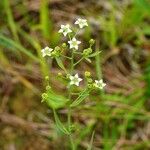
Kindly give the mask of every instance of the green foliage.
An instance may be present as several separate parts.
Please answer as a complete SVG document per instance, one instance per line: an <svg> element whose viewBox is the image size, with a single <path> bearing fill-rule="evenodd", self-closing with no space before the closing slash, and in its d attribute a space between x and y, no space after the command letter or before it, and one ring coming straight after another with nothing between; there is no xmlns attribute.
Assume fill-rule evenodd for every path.
<svg viewBox="0 0 150 150"><path fill-rule="evenodd" d="M61 95L59 95L55 93L50 89L51 90L47 90L45 94L47 95L44 97L43 96L43 101L45 101L50 108L55 109L63 108L66 104L68 101L66 98Z"/></svg>
<svg viewBox="0 0 150 150"><path fill-rule="evenodd" d="M17 50L23 53L29 57L30 58L38 62L39 62L39 60L35 55L31 53L32 52L28 50L18 43L0 34L0 45L5 46L3 47L8 48L12 50L17 51Z"/></svg>
<svg viewBox="0 0 150 150"><path fill-rule="evenodd" d="M85 29L83 37L81 32L75 38L85 39L87 42L77 50L70 49L68 45L68 41L64 44L60 45L60 34L55 30L53 19L59 24L57 16L52 16L53 5L60 6L62 12L70 7L67 3L55 2L44 0L40 0L40 8L36 5L26 8L26 0L24 6L18 1L3 0L0 4L0 12L2 17L0 19L0 31L3 31L0 35L0 84L3 84L0 90L7 85L7 89L6 93L0 92L0 102L8 103L8 111L19 114L22 114L16 110L12 110L10 101L12 102L19 88L18 87L20 81L30 87L31 91L24 94L26 95L39 95L42 87L47 85L45 93L42 94L42 99L52 111L54 116L54 125L52 120L49 128L56 126L61 132L61 137L52 130L49 136L50 144L55 142L60 144L65 149L72 149L77 150L84 149L91 150L100 148L106 150L116 149L120 140L127 142L117 149L132 150L139 150L143 149L148 150L150 147L149 141L145 138L146 127L150 120L149 108L150 88L150 76L149 49L149 41L150 29L149 25L150 7L149 0L132 0L129 5L125 6L115 1L100 2L100 13L98 13L97 8L99 5L95 0L96 5L95 9L86 7L87 11L80 9L79 11L82 15L86 14L90 19L92 25ZM124 63L124 58L120 57L124 50L126 44L133 47L133 56L137 50L141 50L138 54L138 62L135 62L134 55L129 62L132 67L129 74L122 76L130 83L124 83L117 85L120 76L116 74L116 80L108 81L110 84L106 89L113 90L112 94L98 91L94 88L94 78L100 79L103 77L102 70L102 63L107 78L107 66L105 69L105 61L110 58L106 63L113 65L115 58L119 57ZM50 46L59 53L53 53L52 57L46 59L42 57L41 52L43 45ZM86 78L79 87L70 84L70 76L73 76L79 70L79 76ZM25 102L25 109L29 105L34 105L36 96L29 98L29 103L21 92L18 95L20 104ZM11 140L12 135L8 133L9 139L3 139L3 134L11 128L6 126L6 130L0 133L0 147L5 143L9 146L7 141ZM121 89L127 90L124 84L130 87L131 91L128 95L121 92ZM12 59L12 56L27 63L20 64ZM43 84L40 83L45 76L49 76ZM65 40L74 37L74 30L70 37L66 36ZM18 70L17 75L11 74L14 70ZM133 137L137 137L139 139L132 143ZM113 53L114 48L118 48L118 53ZM92 38L89 42L91 36L96 37L96 43ZM34 111L29 109L28 117ZM39 134L45 134L45 127L44 132L40 129ZM100 27L96 29L98 20L100 23ZM127 59L130 59L130 54L125 54ZM84 74L84 69L92 71ZM20 131L18 132L19 139L24 139L27 137L20 138ZM42 106L38 105L36 109L40 110ZM12 79L12 84L5 81ZM103 56L99 55L102 48ZM50 88L48 81L53 84ZM58 72L59 80L55 76ZM35 91L33 85L38 86ZM119 20L116 16L121 14ZM28 68L33 68L29 73ZM139 131L144 138L139 136ZM21 84L21 90L25 88ZM138 86L133 82L140 83ZM92 14L91 10L97 13ZM55 46L60 46L59 50ZM61 139L65 137L65 142ZM46 120L42 118L43 123ZM37 74L39 71L42 75ZM89 3L86 0L86 5ZM22 143L27 143L23 140Z"/></svg>
<svg viewBox="0 0 150 150"><path fill-rule="evenodd" d="M56 125L60 131L61 131L65 134L69 135L70 133L67 129L66 127L65 129L65 127L61 121L60 120L55 110L56 109L53 109L55 121L56 123Z"/></svg>

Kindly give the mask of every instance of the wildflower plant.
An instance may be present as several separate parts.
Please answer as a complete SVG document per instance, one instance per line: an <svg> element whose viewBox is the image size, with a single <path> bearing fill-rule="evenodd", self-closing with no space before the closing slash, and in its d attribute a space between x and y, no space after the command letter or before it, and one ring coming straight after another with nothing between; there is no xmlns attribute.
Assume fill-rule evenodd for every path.
<svg viewBox="0 0 150 150"><path fill-rule="evenodd" d="M45 91L42 95L42 102L46 102L49 107L53 110L55 122L58 129L68 136L71 144L71 148L74 150L75 148L74 142L73 133L74 132L72 128L74 124L72 118L72 109L73 109L82 103L90 94L93 90L103 90L106 84L103 81L103 79L98 80L94 80L92 77L91 73L87 71L85 71L84 75L82 75L77 71L76 70L76 66L80 63L85 60L86 61L91 62L90 58L94 57L98 55L99 55L100 51L93 52L92 48L95 43L95 40L91 39L90 39L89 43L89 47L82 50L81 51L80 45L83 43L77 38L78 32L88 26L87 20L86 19L82 19L78 18L74 23L75 27L73 28L68 24L64 25L60 25L62 26L58 32L64 36L67 41L61 45L54 48L46 47L43 49L41 51L43 57L47 57L50 59L55 59L58 65L62 71L64 73L58 73L58 77L67 82L66 90L65 94L67 93L67 95L60 95L56 94L50 85L49 78L48 76L45 78L47 82L46 90ZM67 113L67 119L66 123L62 123L56 110L61 108L65 108L68 110ZM71 64L66 66L64 62L65 59ZM64 54L68 51L69 56ZM76 55L81 58L77 59L76 61ZM76 93L76 97L75 98L74 93Z"/></svg>

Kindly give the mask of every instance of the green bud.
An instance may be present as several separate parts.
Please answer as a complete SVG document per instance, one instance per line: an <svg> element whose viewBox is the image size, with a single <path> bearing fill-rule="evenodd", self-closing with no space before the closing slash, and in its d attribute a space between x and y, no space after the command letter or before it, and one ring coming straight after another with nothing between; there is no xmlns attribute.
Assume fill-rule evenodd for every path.
<svg viewBox="0 0 150 150"><path fill-rule="evenodd" d="M90 48L88 48L88 52L89 54L92 53L92 49Z"/></svg>
<svg viewBox="0 0 150 150"><path fill-rule="evenodd" d="M84 49L83 54L84 56L88 56L91 52L92 54L92 49L90 48L86 49Z"/></svg>
<svg viewBox="0 0 150 150"><path fill-rule="evenodd" d="M46 86L46 90L48 91L52 88L49 86L50 85Z"/></svg>
<svg viewBox="0 0 150 150"><path fill-rule="evenodd" d="M46 76L45 79L47 81L49 81L49 76Z"/></svg>
<svg viewBox="0 0 150 150"><path fill-rule="evenodd" d="M70 74L67 74L66 77L68 80L70 78Z"/></svg>
<svg viewBox="0 0 150 150"><path fill-rule="evenodd" d="M58 52L60 52L61 48L58 46L56 46L54 50Z"/></svg>
<svg viewBox="0 0 150 150"><path fill-rule="evenodd" d="M59 72L58 75L60 78L62 75L62 73Z"/></svg>
<svg viewBox="0 0 150 150"><path fill-rule="evenodd" d="M93 88L93 85L92 84L88 84L88 88L91 89Z"/></svg>
<svg viewBox="0 0 150 150"><path fill-rule="evenodd" d="M85 77L90 77L91 75L91 74L89 71L85 71Z"/></svg>
<svg viewBox="0 0 150 150"><path fill-rule="evenodd" d="M92 78L88 78L87 81L88 83L92 83L93 82Z"/></svg>
<svg viewBox="0 0 150 150"><path fill-rule="evenodd" d="M50 54L54 57L56 56L56 51L54 51Z"/></svg>
<svg viewBox="0 0 150 150"><path fill-rule="evenodd" d="M88 50L89 49L84 49L83 51L83 55L86 56L88 56L89 55Z"/></svg>
<svg viewBox="0 0 150 150"><path fill-rule="evenodd" d="M46 100L48 98L48 94L47 93L43 93L42 96L42 102Z"/></svg>
<svg viewBox="0 0 150 150"><path fill-rule="evenodd" d="M95 40L94 39L90 39L89 43L91 46L95 44Z"/></svg>
<svg viewBox="0 0 150 150"><path fill-rule="evenodd" d="M66 42L65 44L64 42L62 45L63 48L66 48L67 46Z"/></svg>

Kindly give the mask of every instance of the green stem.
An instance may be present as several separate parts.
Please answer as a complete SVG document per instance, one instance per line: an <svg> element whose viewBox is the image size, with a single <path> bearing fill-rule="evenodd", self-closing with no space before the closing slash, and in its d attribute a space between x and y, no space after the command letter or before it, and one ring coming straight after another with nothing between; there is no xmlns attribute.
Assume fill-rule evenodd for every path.
<svg viewBox="0 0 150 150"><path fill-rule="evenodd" d="M96 71L98 79L101 79L102 77L101 66L100 55L96 55L95 57L96 63ZM100 51L99 50L99 42L97 42L96 47L96 52Z"/></svg>
<svg viewBox="0 0 150 150"><path fill-rule="evenodd" d="M84 58L83 56L81 59L74 64L74 67L81 62Z"/></svg>
<svg viewBox="0 0 150 150"><path fill-rule="evenodd" d="M71 113L72 115L70 104L71 104L71 100L68 107L68 117L67 115L68 119L68 128L70 132L71 122ZM70 73L72 75L74 68L74 51L73 49L71 56L71 60ZM72 150L75 150L75 148L72 135L71 133L69 136L69 138L71 145ZM69 87L69 97L68 95L70 101L71 99L71 87Z"/></svg>
<svg viewBox="0 0 150 150"><path fill-rule="evenodd" d="M74 50L72 51L71 60L71 65L70 74L74 73L73 72L74 66Z"/></svg>

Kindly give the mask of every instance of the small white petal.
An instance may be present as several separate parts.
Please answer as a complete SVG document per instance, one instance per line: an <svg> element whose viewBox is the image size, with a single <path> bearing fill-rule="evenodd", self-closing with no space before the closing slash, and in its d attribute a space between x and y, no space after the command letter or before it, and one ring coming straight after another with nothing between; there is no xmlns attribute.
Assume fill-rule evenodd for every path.
<svg viewBox="0 0 150 150"><path fill-rule="evenodd" d="M75 77L78 78L78 74L76 74Z"/></svg>
<svg viewBox="0 0 150 150"><path fill-rule="evenodd" d="M57 32L62 33L63 33L64 36L68 35L67 34L72 32L71 28L70 30L70 25L68 24L66 25L61 25L61 29Z"/></svg>
<svg viewBox="0 0 150 150"><path fill-rule="evenodd" d="M79 86L79 82L76 82L75 85L78 86Z"/></svg>
<svg viewBox="0 0 150 150"><path fill-rule="evenodd" d="M69 77L71 81L72 80L75 78L72 76Z"/></svg>

